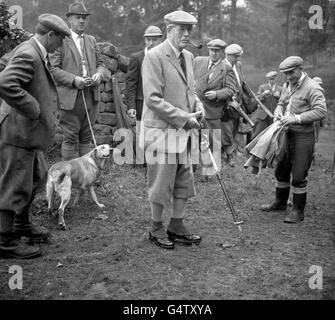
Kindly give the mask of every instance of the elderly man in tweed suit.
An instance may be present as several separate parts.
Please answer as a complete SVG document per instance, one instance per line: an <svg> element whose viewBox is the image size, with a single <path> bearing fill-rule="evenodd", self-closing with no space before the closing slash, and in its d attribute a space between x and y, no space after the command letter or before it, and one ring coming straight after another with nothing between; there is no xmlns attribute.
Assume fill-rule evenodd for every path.
<svg viewBox="0 0 335 320"><path fill-rule="evenodd" d="M183 11L175 11L164 17L167 28L167 40L149 51L144 58L142 70L144 97L144 102L141 127L140 146L144 147L147 164L147 178L149 199L151 207L152 225L149 235L149 239L158 246L168 249L173 249L176 242L188 245L201 242L201 237L190 232L183 221L187 200L195 195L194 180L190 155L190 144L193 140L189 137L198 133L191 130L201 128L198 120L204 116L203 105L195 94L193 68L194 59L192 54L184 48L189 44L192 26L198 22L193 16ZM173 210L167 232L163 226L162 217L164 209L173 198ZM152 156L156 154L160 161L155 162Z"/></svg>

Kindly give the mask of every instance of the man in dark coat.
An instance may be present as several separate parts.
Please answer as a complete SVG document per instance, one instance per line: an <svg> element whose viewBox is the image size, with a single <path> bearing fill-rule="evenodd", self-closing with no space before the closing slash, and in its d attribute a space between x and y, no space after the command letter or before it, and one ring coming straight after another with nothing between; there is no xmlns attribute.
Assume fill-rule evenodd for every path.
<svg viewBox="0 0 335 320"><path fill-rule="evenodd" d="M5 69L0 73L0 96L3 100L0 109L0 170L2 174L0 178L0 256L7 258L30 258L40 255L41 251L38 247L24 245L18 241L21 236L29 238L33 241L43 241L50 235L48 231L31 223L29 217L30 207L36 194L42 188L47 172L47 167L42 153L53 143L56 125L56 115L58 107L58 97L55 83L49 70L48 53L52 52L61 45L64 37L70 35L70 31L65 22L57 16L49 14L42 14L38 19L35 36L14 49Z"/></svg>
<svg viewBox="0 0 335 320"><path fill-rule="evenodd" d="M163 35L159 27L153 26L149 26L145 31L144 35L145 43L145 49L142 50L132 55L127 73L125 98L128 111L127 112L130 117L135 117L139 121L141 120L143 105L143 95L142 74L141 69L143 60L146 53L151 49L160 43Z"/></svg>
<svg viewBox="0 0 335 320"><path fill-rule="evenodd" d="M263 84L259 87L257 95L260 100L268 110L274 113L281 93L282 87L277 84L276 81L278 74L276 71L271 71L265 75L268 80L268 83ZM259 107L256 111L254 115L254 120L255 126L251 135L251 139L253 139L261 132L265 129L271 124L273 123L273 119L269 116L267 114L264 110Z"/></svg>
<svg viewBox="0 0 335 320"><path fill-rule="evenodd" d="M132 55L129 66L126 79L126 87L125 96L127 108L127 114L132 118L136 119L136 135L134 143L136 143L136 163L140 164L144 162L144 156L138 146L140 126L139 122L141 121L142 112L143 108L143 96L142 73L141 69L143 60L147 52L154 47L158 45L161 41L163 35L160 28L155 26L149 26L145 31L144 35L145 43L145 48L142 50Z"/></svg>

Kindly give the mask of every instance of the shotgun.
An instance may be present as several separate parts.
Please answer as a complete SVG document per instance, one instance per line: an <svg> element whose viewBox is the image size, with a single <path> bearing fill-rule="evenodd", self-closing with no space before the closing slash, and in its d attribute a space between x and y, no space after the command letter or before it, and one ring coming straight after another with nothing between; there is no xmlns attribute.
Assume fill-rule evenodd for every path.
<svg viewBox="0 0 335 320"><path fill-rule="evenodd" d="M229 108L230 107L236 110L249 124L252 128L256 125L253 122L244 111L241 106L237 101L234 95L233 97L233 102L232 100L229 104Z"/></svg>

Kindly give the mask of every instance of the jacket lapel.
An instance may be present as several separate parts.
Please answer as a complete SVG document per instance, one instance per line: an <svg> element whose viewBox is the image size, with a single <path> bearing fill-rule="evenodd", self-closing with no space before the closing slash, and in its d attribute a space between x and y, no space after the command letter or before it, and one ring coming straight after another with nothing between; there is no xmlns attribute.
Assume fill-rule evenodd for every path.
<svg viewBox="0 0 335 320"><path fill-rule="evenodd" d="M33 48L36 50L40 57L43 65L45 69L47 74L51 81L54 85L56 88L56 84L52 75L49 69L45 64L45 60L43 56L42 52L38 45L34 39L30 39L29 41Z"/></svg>
<svg viewBox="0 0 335 320"><path fill-rule="evenodd" d="M216 81L218 77L220 77L223 71L223 65L221 61L220 62L220 63L214 67L214 69L212 71L213 74L211 78L209 79L208 84L209 84Z"/></svg>
<svg viewBox="0 0 335 320"><path fill-rule="evenodd" d="M82 65L80 63L80 54L74 41L72 37L72 35L70 38L66 38L65 41L67 41L69 47L72 52L73 56L74 56L78 66Z"/></svg>
<svg viewBox="0 0 335 320"><path fill-rule="evenodd" d="M186 78L182 69L179 62L178 61L175 53L171 47L171 46L166 39L165 46L166 50L166 54L170 62L177 70L184 81L187 82ZM189 67L188 62L186 56L185 57L187 71L189 74Z"/></svg>

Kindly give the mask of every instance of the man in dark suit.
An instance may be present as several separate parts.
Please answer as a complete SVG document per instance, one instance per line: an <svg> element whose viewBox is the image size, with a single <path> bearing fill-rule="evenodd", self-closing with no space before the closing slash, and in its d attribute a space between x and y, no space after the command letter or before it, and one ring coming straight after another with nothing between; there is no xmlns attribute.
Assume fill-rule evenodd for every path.
<svg viewBox="0 0 335 320"><path fill-rule="evenodd" d="M268 110L274 113L281 93L282 87L277 84L276 82L278 74L276 71L271 71L265 75L268 80L268 83L260 85L257 93L258 97ZM273 123L273 119L267 115L263 109L258 108L254 115L254 120L255 126L251 135L251 139L253 139L261 132L266 128Z"/></svg>
<svg viewBox="0 0 335 320"><path fill-rule="evenodd" d="M198 138L197 134L200 127L198 120L202 119L204 115L203 105L195 93L194 80L194 55L185 49L189 43L193 25L197 23L196 18L183 11L176 11L164 16L167 33L167 40L150 50L144 58L142 72L143 81L144 101L142 116L140 138L140 147L144 148L146 153L148 194L151 207L152 225L149 234L149 239L157 246L168 249L174 249L174 242L190 245L201 242L201 237L190 232L183 222L187 200L195 195L194 179L191 160L191 142ZM163 226L163 212L170 202L172 198L172 215L167 230Z"/></svg>
<svg viewBox="0 0 335 320"><path fill-rule="evenodd" d="M141 120L143 105L143 95L142 74L141 69L143 60L146 53L151 49L160 43L163 35L159 27L153 26L149 26L145 31L144 35L145 43L145 49L142 50L132 55L127 73L125 98L128 111L127 112L129 116L135 118L139 121Z"/></svg>
<svg viewBox="0 0 335 320"><path fill-rule="evenodd" d="M235 92L236 86L234 73L232 67L222 61L222 55L227 44L222 39L214 39L207 44L209 51L209 57L200 56L195 58L195 84L196 92L203 104L205 109L205 115L204 128L209 130L210 147L213 152L213 144L219 145L218 152L214 153L215 160L218 167L221 162L221 119L223 111L226 107L227 101L231 99ZM202 174L206 175L215 174L212 170L212 166L208 168L204 164L202 170ZM217 129L216 132L212 130Z"/></svg>
<svg viewBox="0 0 335 320"><path fill-rule="evenodd" d="M52 66L52 73L58 87L61 107L60 114L60 124L64 138L62 144L61 151L63 160L68 160L74 158L77 142L79 157L91 151L91 145L92 135L86 113L83 94L87 105L90 121L93 127L98 115L98 103L100 99L100 85L105 71L96 42L94 37L84 33L88 22L87 18L90 14L82 3L74 3L69 6L69 12L66 14L69 19L71 30L71 37L63 41L63 46L57 50L50 58Z"/></svg>
<svg viewBox="0 0 335 320"><path fill-rule="evenodd" d="M127 114L132 118L136 118L136 135L134 143L136 143L136 150L140 151L140 148L138 146L138 140L140 127L140 123L142 114L143 104L143 95L142 74L141 70L144 57L149 50L158 45L161 41L163 35L160 28L155 26L149 26L145 31L144 35L145 45L144 49L132 55L129 66L126 79L126 86L125 97L127 108ZM144 160L144 156L141 152L136 153L136 163L141 164Z"/></svg>
<svg viewBox="0 0 335 320"><path fill-rule="evenodd" d="M38 19L35 36L31 39L21 44L13 50L6 67L0 74L0 96L3 100L0 109L0 170L2 174L0 178L0 256L7 258L32 258L42 254L38 247L24 245L18 241L21 236L27 237L34 241L43 241L50 235L46 228L39 227L31 223L29 217L30 207L36 194L44 184L47 172L47 167L42 153L53 143L56 125L56 114L59 106L56 87L49 69L48 55L61 45L64 37L70 35L70 30L64 21L57 16L49 14L42 14Z"/></svg>

